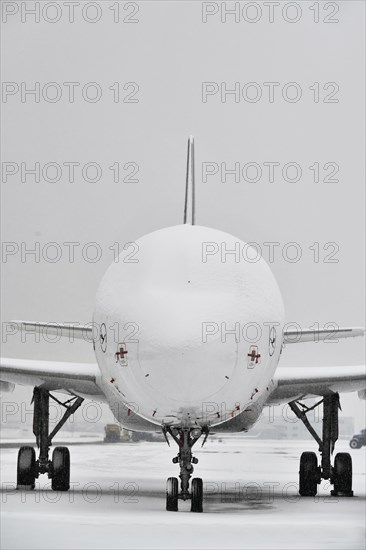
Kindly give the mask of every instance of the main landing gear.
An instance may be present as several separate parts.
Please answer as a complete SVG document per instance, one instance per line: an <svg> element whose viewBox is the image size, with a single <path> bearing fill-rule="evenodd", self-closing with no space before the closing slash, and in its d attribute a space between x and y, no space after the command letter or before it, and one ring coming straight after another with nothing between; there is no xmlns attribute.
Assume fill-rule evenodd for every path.
<svg viewBox="0 0 366 550"><path fill-rule="evenodd" d="M19 449L17 467L17 489L34 489L35 485L35 480L41 474L47 473L51 481L52 489L56 491L65 491L69 490L70 484L70 454L68 448L59 446L54 449L52 456L52 460L49 459L49 448L52 444L53 438L71 415L76 411L83 401L81 397L73 397L65 402L61 402L53 396L46 390L39 387L34 388L32 404L34 405L33 426L33 432L36 437L36 442L39 449L39 456L36 460L36 453L33 447L29 446L24 446ZM50 397L66 409L63 416L51 433L49 433L49 399Z"/></svg>
<svg viewBox="0 0 366 550"><path fill-rule="evenodd" d="M336 453L333 467L331 463L331 459L338 436L338 409L340 409L339 396L337 392L324 397L322 400L311 407L307 407L296 400L288 404L295 414L304 424L312 436L318 442L321 459L319 466L317 455L313 452L303 452L300 459L299 482L299 493L303 496L315 496L317 493L317 487L320 483L322 479L329 480L334 487L330 494L333 496L353 496L352 485L352 460L349 453ZM317 433L311 425L307 417L307 413L321 404L323 404L323 416L322 437L321 439Z"/></svg>
<svg viewBox="0 0 366 550"><path fill-rule="evenodd" d="M202 445L203 446L208 436L209 431L208 428L173 428L165 426L163 430L164 435L169 446L169 441L166 435L169 433L178 445L179 449L177 456L172 459L173 463L179 463L180 469L180 493L178 486L178 479L175 477L168 477L166 491L166 510L171 511L178 511L178 499L185 501L191 499L191 512L202 512L203 492L203 483L201 478L193 478L191 485L191 490L189 490L189 482L194 470L193 465L198 463L198 459L192 456L191 450L193 446L203 434L205 435Z"/></svg>

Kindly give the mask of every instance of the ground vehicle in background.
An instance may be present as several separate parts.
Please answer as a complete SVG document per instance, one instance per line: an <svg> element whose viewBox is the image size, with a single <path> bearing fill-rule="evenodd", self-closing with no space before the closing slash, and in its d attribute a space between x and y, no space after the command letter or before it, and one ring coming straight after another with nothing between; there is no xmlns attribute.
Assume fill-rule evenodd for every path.
<svg viewBox="0 0 366 550"><path fill-rule="evenodd" d="M104 442L120 442L121 440L121 427L117 424L107 424L104 429L105 433Z"/></svg>
<svg viewBox="0 0 366 550"><path fill-rule="evenodd" d="M353 436L349 443L350 447L354 449L356 449L361 448L361 447L366 445L366 429L363 429L358 433L354 435Z"/></svg>

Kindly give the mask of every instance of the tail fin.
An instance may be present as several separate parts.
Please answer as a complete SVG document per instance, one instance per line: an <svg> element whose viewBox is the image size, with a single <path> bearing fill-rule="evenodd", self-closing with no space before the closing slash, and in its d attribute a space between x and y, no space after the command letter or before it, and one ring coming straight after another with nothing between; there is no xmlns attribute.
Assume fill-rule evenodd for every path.
<svg viewBox="0 0 366 550"><path fill-rule="evenodd" d="M191 135L188 140L187 164L186 181L185 201L184 214L184 224L188 224L195 225L195 176L194 143L194 139Z"/></svg>

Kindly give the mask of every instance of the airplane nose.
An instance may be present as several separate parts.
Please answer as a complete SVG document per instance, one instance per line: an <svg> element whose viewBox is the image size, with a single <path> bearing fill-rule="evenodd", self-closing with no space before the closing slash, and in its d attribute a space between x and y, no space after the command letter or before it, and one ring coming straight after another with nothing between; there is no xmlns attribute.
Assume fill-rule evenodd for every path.
<svg viewBox="0 0 366 550"><path fill-rule="evenodd" d="M132 325L138 329L132 340L118 339L126 344L128 354L125 366L118 370L120 385L129 401L138 403L145 410L145 404L141 403L141 392L144 387L147 416L164 402L166 411L174 410L186 404L194 410L203 403L239 399L243 389L234 384L246 371L248 347L243 348L243 340L233 334L225 336L222 332L222 324L231 331L236 324L243 328L246 324L282 320L283 316L282 299L272 273L261 258L255 263L244 262L232 257L227 258L218 252L220 248L230 251L247 245L226 233L199 226L183 225L161 230L137 240L138 256L128 263L120 262L112 264L104 277L98 290L94 319L99 325L103 322L121 327L123 335ZM206 322L218 327L217 333L205 340L202 329ZM96 347L103 366L103 349ZM214 250L211 256L203 254L205 250ZM112 349L114 364L116 348Z"/></svg>
<svg viewBox="0 0 366 550"><path fill-rule="evenodd" d="M148 386L155 392L178 402L190 404L194 403L208 401L221 391L232 377L238 357L237 344L233 338L224 343L219 339L212 342L196 342L192 340L177 346L176 342L167 343L165 339L164 344L144 346L143 356L140 353L139 362L143 376Z"/></svg>

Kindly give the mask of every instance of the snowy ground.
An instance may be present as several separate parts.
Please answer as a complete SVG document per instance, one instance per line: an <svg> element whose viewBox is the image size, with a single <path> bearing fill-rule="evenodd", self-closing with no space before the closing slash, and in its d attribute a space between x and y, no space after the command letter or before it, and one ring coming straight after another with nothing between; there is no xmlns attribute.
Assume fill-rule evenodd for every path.
<svg viewBox="0 0 366 550"><path fill-rule="evenodd" d="M180 503L179 513L165 511L165 477L177 474L177 467L170 462L177 449L162 443L87 444L71 446L72 470L71 476L73 487L69 493L58 494L49 490L49 480L43 475L38 481L38 490L28 493L15 492L16 448L1 448L1 482L2 492L1 515L1 549L121 548L132 549L152 548L273 549L365 549L365 449L350 451L353 457L355 498L329 498L329 488L325 482L316 498L300 498L297 494L298 460L302 450L317 450L312 442L255 440L235 435L221 440L209 440L203 449L197 448L195 454L200 460L195 473L204 479L205 498L203 514L189 513L189 503ZM347 441L340 441L336 451L349 451Z"/></svg>

